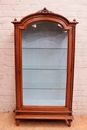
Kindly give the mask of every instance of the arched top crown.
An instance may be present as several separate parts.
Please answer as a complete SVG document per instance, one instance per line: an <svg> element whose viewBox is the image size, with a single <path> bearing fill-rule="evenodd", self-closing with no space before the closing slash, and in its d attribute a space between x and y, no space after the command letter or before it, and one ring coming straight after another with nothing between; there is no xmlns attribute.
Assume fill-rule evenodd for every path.
<svg viewBox="0 0 87 130"><path fill-rule="evenodd" d="M43 8L43 9L35 13L28 15L24 17L19 21L17 21L16 17L12 23L15 24L20 25L18 26L22 25L20 26L25 26L25 29L28 24L33 22L46 20L49 21L57 22L61 24L63 26L75 25L79 22L76 22L75 18L73 21L74 22L70 22L68 19L61 15L57 14L54 13L45 8Z"/></svg>

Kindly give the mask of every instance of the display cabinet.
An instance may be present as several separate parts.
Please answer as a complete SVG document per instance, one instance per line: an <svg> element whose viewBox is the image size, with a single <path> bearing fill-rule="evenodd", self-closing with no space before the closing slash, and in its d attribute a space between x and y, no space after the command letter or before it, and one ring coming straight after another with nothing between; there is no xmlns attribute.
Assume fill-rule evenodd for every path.
<svg viewBox="0 0 87 130"><path fill-rule="evenodd" d="M74 63L75 41L75 27L78 22L77 23L75 19L71 22L64 17L60 15L47 10L45 7L44 9L32 14L25 17L20 21L19 20L18 22L16 18L12 23L14 24L14 28L15 50L15 74L16 96L16 105L15 114L16 124L19 125L19 121L22 119L28 119L59 120L66 120L66 121L69 127L70 126L73 119L72 110L73 87L74 67Z"/></svg>

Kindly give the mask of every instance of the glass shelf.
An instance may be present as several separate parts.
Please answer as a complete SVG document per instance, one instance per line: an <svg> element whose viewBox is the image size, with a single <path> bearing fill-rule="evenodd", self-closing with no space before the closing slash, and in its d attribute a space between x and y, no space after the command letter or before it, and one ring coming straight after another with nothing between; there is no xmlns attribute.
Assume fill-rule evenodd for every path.
<svg viewBox="0 0 87 130"><path fill-rule="evenodd" d="M65 90L65 88L54 88L56 87L52 88L50 88L44 87L46 88L41 88L41 85L39 88L33 87L35 88L30 87L24 88L22 89L29 89L27 90L32 89L34 89L39 90L37 89L42 90L53 90L51 89L56 90Z"/></svg>
<svg viewBox="0 0 87 130"><path fill-rule="evenodd" d="M25 70L66 70L67 68L67 66L63 66L61 65L62 66L55 65L57 66L49 65L51 66L45 65L23 65L22 69Z"/></svg>
<svg viewBox="0 0 87 130"><path fill-rule="evenodd" d="M66 49L68 48L30 48L26 47L28 48L24 47L21 49L63 49L61 50Z"/></svg>
<svg viewBox="0 0 87 130"><path fill-rule="evenodd" d="M65 70L67 69L62 69L52 68L54 69L50 68L22 68L22 70Z"/></svg>
<svg viewBox="0 0 87 130"><path fill-rule="evenodd" d="M66 89L65 84L66 83L56 83L50 82L52 83L44 82L33 82L25 81L27 82L23 82L23 89L54 89L65 90Z"/></svg>

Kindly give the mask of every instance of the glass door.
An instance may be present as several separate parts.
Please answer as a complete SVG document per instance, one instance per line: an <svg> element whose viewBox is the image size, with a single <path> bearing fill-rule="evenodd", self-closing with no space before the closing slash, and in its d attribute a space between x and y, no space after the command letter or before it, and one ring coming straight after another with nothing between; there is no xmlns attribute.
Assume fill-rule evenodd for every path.
<svg viewBox="0 0 87 130"><path fill-rule="evenodd" d="M27 29L22 31L22 78L23 84L22 82L23 92L23 105L26 106L65 106L66 91L66 87L67 65L67 51L68 39L68 35L67 31L64 31L61 25L53 22L45 21L40 21L42 22L38 22L30 24L27 28Z"/></svg>

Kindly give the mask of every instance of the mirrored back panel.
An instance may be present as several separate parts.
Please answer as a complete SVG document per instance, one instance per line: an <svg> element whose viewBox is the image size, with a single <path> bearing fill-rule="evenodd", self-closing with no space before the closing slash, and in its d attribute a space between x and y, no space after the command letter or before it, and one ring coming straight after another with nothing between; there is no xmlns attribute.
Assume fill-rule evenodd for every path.
<svg viewBox="0 0 87 130"><path fill-rule="evenodd" d="M22 85L23 89L23 105L36 106L65 106L66 91L67 63L67 56L68 36L68 32L63 29L61 25L53 22L46 21L43 21L39 22L33 23L26 28L26 30L23 30L22 33L22 77L23 81Z"/></svg>

